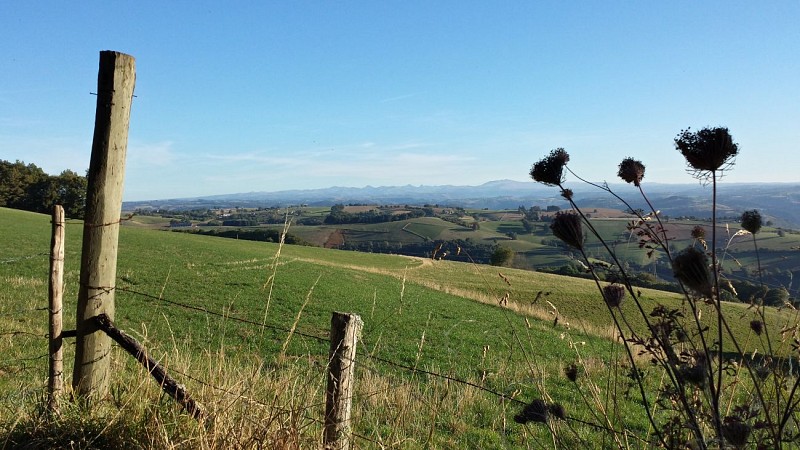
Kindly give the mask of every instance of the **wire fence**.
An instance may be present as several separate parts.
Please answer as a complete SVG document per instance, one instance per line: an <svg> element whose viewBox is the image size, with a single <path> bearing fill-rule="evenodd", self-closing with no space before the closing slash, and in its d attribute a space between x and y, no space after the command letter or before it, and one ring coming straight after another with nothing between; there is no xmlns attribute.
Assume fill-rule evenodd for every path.
<svg viewBox="0 0 800 450"><path fill-rule="evenodd" d="M410 376L422 375L441 380L447 383L454 383L470 389L475 389L506 404L524 407L527 402L481 384L449 374L421 368L416 363L412 365L376 355L368 351L370 338L362 336L357 355L357 366L372 373L381 374L396 372ZM219 312L209 308L167 298L162 294L156 295L125 286L117 286L114 290L150 302L156 302L188 311L237 323L243 326L261 330L267 329L312 340L321 344L330 345L330 338L300 328L281 326L238 316L228 311ZM249 397L172 367L170 371L209 389L224 394L237 396L241 401L289 414L301 414L306 419L318 423L323 423L319 416L310 412L324 407L324 403L314 403L293 409L282 408L274 403L267 403L257 398ZM48 354L34 357L5 360L0 369L11 374L41 369L41 360L46 360ZM413 378L405 382L387 384L386 388L358 394L361 399L384 394L404 386L416 386L420 382ZM0 330L0 337L10 338L47 339L49 335L25 330ZM49 308L23 308L1 313L0 317L12 317L34 313L47 312ZM572 417L566 415L565 420L600 429L608 429L607 427ZM0 262L10 264L49 255L37 254L5 260ZM376 439L353 432L355 438L374 444L381 444ZM392 316L387 313L387 317L375 321L378 329ZM208 302L197 301L203 305Z"/></svg>
<svg viewBox="0 0 800 450"><path fill-rule="evenodd" d="M289 328L277 326L234 316L230 314L213 311L206 308L166 299L162 297L136 291L130 288L118 287L117 291L125 292L167 304L236 322L249 326L271 329L277 331L289 333L318 341L327 344L331 343L329 338ZM410 373L423 374L456 383L483 391L504 400L522 404L526 403L504 394L469 381L457 378L452 376L418 368L373 355L366 351L362 345L358 353L358 357L363 357Z"/></svg>

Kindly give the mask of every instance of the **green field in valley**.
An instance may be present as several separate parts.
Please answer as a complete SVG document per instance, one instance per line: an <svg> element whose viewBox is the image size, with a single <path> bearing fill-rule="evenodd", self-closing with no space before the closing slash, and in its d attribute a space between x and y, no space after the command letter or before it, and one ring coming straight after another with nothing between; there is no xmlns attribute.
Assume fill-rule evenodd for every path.
<svg viewBox="0 0 800 450"><path fill-rule="evenodd" d="M116 324L144 343L155 357L168 365L193 394L219 417L222 444L261 435L274 439L289 430L305 447L319 441L324 404L324 371L331 311L358 313L365 322L358 358L353 430L359 435L358 447L521 448L552 446L552 436L545 426L515 424L513 418L522 407L510 398L524 402L540 397L563 404L572 418L595 423L598 419L592 406L582 402L575 385L563 376L564 366L578 361L598 387L615 378L615 389L625 390L625 377L611 376L625 371L621 347L611 343L611 320L593 281L514 269L423 258L363 253L155 231L146 227L121 227L116 299ZM8 436L21 422L34 421L47 374L47 277L50 224L47 216L0 208L0 351L7 357L0 367L0 430ZM131 359L115 349L110 417L130 415L135 423L161 416L163 438L181 448L197 448L208 437L167 400ZM65 328L74 328L82 223L67 223ZM616 396L613 426L625 426L632 434L647 438L648 428L635 395ZM743 304L726 305L726 316L748 351L762 351L764 342L751 336L748 324L752 313ZM409 226L416 233L434 236L459 232L456 225L428 217ZM683 301L675 294L642 289L643 304L649 309L658 302L680 310ZM768 310L769 326L777 340L781 327L795 319L794 313ZM564 445L593 441L591 427L579 427L574 436L559 424ZM405 233L402 221L397 223L379 224L389 233ZM66 345L67 378L69 382L74 344ZM633 320L637 315L629 301L622 309ZM243 419L251 423L242 429L235 424ZM788 343L774 342L786 354ZM408 370L415 367L431 374Z"/></svg>

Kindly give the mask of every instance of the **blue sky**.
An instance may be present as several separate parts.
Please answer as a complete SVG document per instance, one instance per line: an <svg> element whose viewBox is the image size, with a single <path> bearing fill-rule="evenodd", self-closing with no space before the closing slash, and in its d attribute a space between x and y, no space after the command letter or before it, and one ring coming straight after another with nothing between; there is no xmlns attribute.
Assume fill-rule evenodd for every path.
<svg viewBox="0 0 800 450"><path fill-rule="evenodd" d="M0 17L0 159L31 162L54 174L68 168L83 173L88 166L94 121L99 50L117 50L136 57L137 84L131 120L125 187L126 201L244 192L345 186L425 184L474 185L497 179L527 180L529 166L554 147L565 147L572 156L570 166L587 179L615 181L616 165L630 155L647 164L646 182L694 183L672 141L683 127L727 126L742 149L735 168L725 177L728 182L765 181L797 182L800 153L800 1L564 2L560 1L176 2L1 2Z"/></svg>

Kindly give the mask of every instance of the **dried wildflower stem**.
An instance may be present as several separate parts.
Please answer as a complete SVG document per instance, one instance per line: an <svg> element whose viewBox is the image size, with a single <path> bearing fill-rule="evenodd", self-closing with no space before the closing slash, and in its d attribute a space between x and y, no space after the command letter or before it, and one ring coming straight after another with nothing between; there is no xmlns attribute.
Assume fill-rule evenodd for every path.
<svg viewBox="0 0 800 450"><path fill-rule="evenodd" d="M290 225L291 221L289 217L289 210L287 209L283 227L278 245L278 248L273 258L272 267L272 271L262 288L262 290L268 287L268 293L262 322L261 335L263 336L265 326L272 297L277 271L278 264L285 241Z"/></svg>
<svg viewBox="0 0 800 450"><path fill-rule="evenodd" d="M582 211L570 196L568 200L573 210L581 216L583 221L612 258L615 264L619 269L624 281L624 285L631 295L651 335L657 342L660 348L667 349L666 345L649 320L648 315L644 310L631 284L629 276L618 259L615 252L611 249L599 233L587 219ZM636 364L630 348L624 336L624 331L612 309L606 304L623 341L640 392L649 421L656 433L659 440L663 445L667 446L660 429L651 413L649 404L644 391L644 383L636 369ZM701 444L702 448L706 448L701 430L694 411L685 395L682 382L674 374L676 370L674 362L667 361L666 365L672 382L677 389L685 413L691 424L691 428ZM592 274L596 284L602 295L602 288L599 283L599 279L592 265L583 249L579 249ZM559 186L563 193L564 189L560 184Z"/></svg>
<svg viewBox="0 0 800 450"><path fill-rule="evenodd" d="M667 448L667 444L650 411L649 401L647 399L646 393L644 389L644 383L638 371L632 351L625 338L625 334L621 325L613 311L613 308L603 301L608 310L624 344L624 347L640 392L646 413L649 421L656 433L659 441ZM585 251L581 248L579 250L583 258L587 263L593 279L602 296L603 291L598 276ZM578 211L577 205L575 205L570 198L570 202L575 210ZM599 236L593 228L591 228L593 232L599 239ZM609 420L605 412L606 420Z"/></svg>
<svg viewBox="0 0 800 450"><path fill-rule="evenodd" d="M615 429L609 416L607 402L605 405L601 397L601 391L597 384L592 381L587 377L589 390L593 404L589 400L583 390L578 389L579 394L584 402L588 407L595 419L600 423L605 419L607 430L611 431L619 446L620 444L619 440L616 436L621 433ZM570 335L570 345L575 351L579 363L585 368L586 365ZM608 395L610 390L606 387L606 394ZM612 347L614 345L612 341Z"/></svg>
<svg viewBox="0 0 800 450"><path fill-rule="evenodd" d="M305 300L298 311L297 315L282 346L278 359L278 361L283 361L290 342L296 330L298 324L301 318L303 312L305 308L309 303L312 297L312 295L316 287L322 276L322 274L320 274L311 287L308 292Z"/></svg>
<svg viewBox="0 0 800 450"><path fill-rule="evenodd" d="M717 312L718 363L717 374L716 392L713 391L714 387L713 378L711 383L712 393L712 410L717 436L722 436L722 420L720 414L720 399L722 388L722 378L724 370L723 359L723 343L722 324L723 320L721 300L719 285L719 270L716 252L717 243L716 240L716 231L717 181L716 170L711 170L712 190L712 239L711 248L712 270L714 283L713 290L716 300L715 304Z"/></svg>
<svg viewBox="0 0 800 450"><path fill-rule="evenodd" d="M762 299L762 304L757 307L756 310L762 323L764 325L765 339L767 343L767 347L770 355L775 355L771 340L768 326L766 326L766 316ZM757 273L760 288L764 286L759 251L757 244L756 233L760 227L760 219L759 226L752 230L751 234L757 261ZM781 390L780 382L777 377L773 377L774 386L777 405L781 404ZM776 438L783 435L783 430L785 426L784 418L781 418L781 422L777 433ZM796 383L791 393L787 399L787 406L790 405L794 392L797 387Z"/></svg>
<svg viewBox="0 0 800 450"><path fill-rule="evenodd" d="M714 286L714 294L716 298L714 302L717 311L717 326L718 350L719 357L718 362L716 392L712 392L712 412L718 437L722 435L722 419L720 413L720 399L722 388L722 376L724 371L723 358L723 327L731 338L731 342L738 354L744 355L729 325L723 316L719 284L719 268L716 254L717 196L717 170L711 170L712 190L712 240L711 251ZM772 433L776 444L780 441L780 434L777 434L783 427L776 427L772 420L768 405L751 366L747 365L755 389L760 402L763 406L769 429ZM714 388L713 378L710 387Z"/></svg>
<svg viewBox="0 0 800 450"><path fill-rule="evenodd" d="M639 183L638 187L641 194L653 214L658 222L663 234L663 239L647 225L649 234L664 251L669 261L672 262L672 255L669 247L665 229L657 212ZM601 185L587 180L579 176L567 166L566 169L572 175L582 182L598 188L610 194L627 207L641 222L646 224L645 218L624 199L606 185ZM695 302L690 300L686 289L682 282L678 280L679 284L684 295L688 300L697 329L702 331L702 326L699 321L699 317ZM617 260L615 255L606 245L606 249L612 257L619 268L626 282L626 288L630 284L627 274ZM638 297L634 295L633 290L629 289L631 294L651 332L654 332L645 314L638 301ZM699 334L704 355L710 355L709 348L703 332ZM603 242L596 231L587 220L587 224L595 235ZM709 377L713 377L713 368L708 365ZM670 374L671 379L674 367L671 367ZM572 205L577 211L577 206L573 203ZM663 343L659 340L659 344L663 347ZM715 388L712 386L712 396ZM630 326L626 320L626 325Z"/></svg>
<svg viewBox="0 0 800 450"><path fill-rule="evenodd" d="M765 414L767 417L774 435L775 443L779 442L780 436L783 436L784 430L789 418L797 403L792 404L792 400L800 383L800 377L798 377L791 391L786 399L786 407L776 430L772 423L769 412L765 403ZM770 355L775 355L771 340L768 326L766 326L766 316L762 299L762 304L757 307L757 311L760 319L764 325L765 339L767 343L767 347ZM753 243L757 261L757 271L760 288L764 286L759 251L757 244L756 233L759 229L754 229L752 233ZM777 405L781 404L781 390L780 382L777 377L773 377L776 400ZM753 376L752 369L749 370L757 390L758 388L756 378Z"/></svg>

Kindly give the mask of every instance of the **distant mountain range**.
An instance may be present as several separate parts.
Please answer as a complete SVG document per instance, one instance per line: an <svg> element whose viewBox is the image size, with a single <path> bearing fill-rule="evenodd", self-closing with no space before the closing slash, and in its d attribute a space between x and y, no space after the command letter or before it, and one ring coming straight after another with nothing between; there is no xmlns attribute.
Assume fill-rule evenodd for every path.
<svg viewBox="0 0 800 450"><path fill-rule="evenodd" d="M264 207L298 205L327 206L339 203L384 204L434 204L472 208L506 209L520 206L547 205L568 206L557 189L532 182L522 182L510 180L497 180L474 186L428 186L334 187L319 189L240 193L189 198L125 202L122 207L126 211L141 209L157 209L176 210L245 207ZM721 183L718 190L718 216L739 216L745 210L758 209L766 220L770 220L777 226L800 229L800 183ZM711 187L698 184L668 184L648 183L645 190L652 203L664 214L674 217L682 216L709 217L711 212ZM627 209L620 201L602 190L583 183L568 183L564 186L573 190L575 200L579 206ZM636 188L625 184L609 184L610 188L636 208L649 209Z"/></svg>

